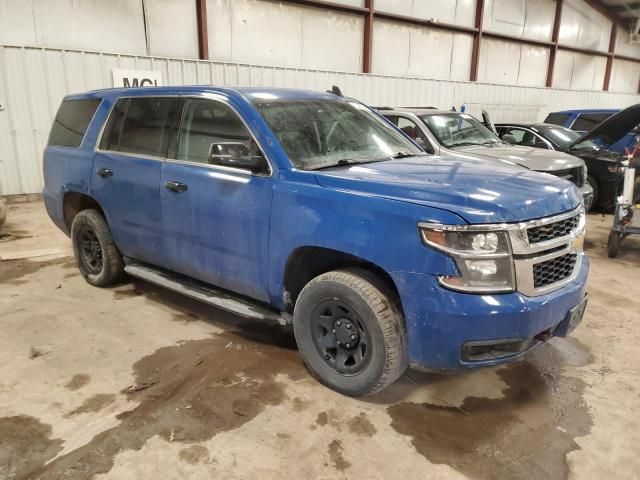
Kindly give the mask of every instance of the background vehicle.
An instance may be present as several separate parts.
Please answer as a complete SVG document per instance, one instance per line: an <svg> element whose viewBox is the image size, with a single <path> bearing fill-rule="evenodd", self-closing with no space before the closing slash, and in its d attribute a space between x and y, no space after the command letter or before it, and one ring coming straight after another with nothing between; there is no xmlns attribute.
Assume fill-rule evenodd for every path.
<svg viewBox="0 0 640 480"><path fill-rule="evenodd" d="M585 133L593 129L613 115L623 110L621 109L577 109L549 113L543 122L564 127L580 133ZM610 146L609 150L623 154L626 148L633 149L636 142L635 138L638 132L629 132Z"/></svg>
<svg viewBox="0 0 640 480"><path fill-rule="evenodd" d="M550 124L502 123L496 125L498 135L503 139L507 134L520 145L565 152L582 158L587 166L588 174L588 181L592 186L594 194L594 205L604 208L609 208L613 207L616 197L621 191L621 186L618 175L618 164L621 160L621 156L617 152L610 150L610 145L618 144L623 138L626 143L629 137L633 139L633 146L638 142L638 136L628 134L640 123L640 106L635 105L611 117L587 133L582 134L563 127Z"/></svg>
<svg viewBox="0 0 640 480"><path fill-rule="evenodd" d="M582 249L585 219L580 193L570 182L506 165L499 166L479 160L429 157L395 127L360 102L332 94L293 90L198 87L109 89L66 97L58 111L44 156L46 208L54 223L71 236L79 269L90 285L105 286L121 281L125 272L242 315L292 323L300 353L313 375L335 390L352 396L377 392L398 378L409 364L417 368L439 370L473 368L511 361L552 336L565 336L582 320L589 263Z"/></svg>
<svg viewBox="0 0 640 480"><path fill-rule="evenodd" d="M613 258L617 257L622 240L630 235L640 235L640 215L638 215L640 207L640 193L637 188L636 169L640 167L640 143L634 147L634 148L626 157L619 167L619 174L622 185L622 195L617 197L612 228L608 237L607 248L609 258Z"/></svg>
<svg viewBox="0 0 640 480"><path fill-rule="evenodd" d="M427 152L442 156L453 156L457 158L480 159L489 160L498 165L514 165L564 178L572 182L581 190L587 211L592 203L593 191L587 181L587 170L583 161L577 157L560 152L539 150L530 146L514 145L503 141L470 114L432 109L403 108L401 109L380 109L381 113L424 148Z"/></svg>

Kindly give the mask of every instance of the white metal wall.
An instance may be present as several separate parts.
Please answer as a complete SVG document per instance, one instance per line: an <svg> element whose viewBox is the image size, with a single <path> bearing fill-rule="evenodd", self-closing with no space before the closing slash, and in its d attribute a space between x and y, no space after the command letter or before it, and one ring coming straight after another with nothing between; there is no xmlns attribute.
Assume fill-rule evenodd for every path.
<svg viewBox="0 0 640 480"><path fill-rule="evenodd" d="M482 107L492 112L496 120L514 120L531 121L542 120L549 111L569 108L624 107L640 101L638 95L589 91L575 91L454 81L334 72L321 70L270 67L245 64L201 61L63 50L0 46L0 190L4 195L40 192L42 185L41 158L52 120L64 94L112 86L112 68L161 71L164 84L207 84L241 86L275 86L324 90L334 84L340 86L344 93L373 105L431 105L446 108L465 104L470 112L477 114Z"/></svg>

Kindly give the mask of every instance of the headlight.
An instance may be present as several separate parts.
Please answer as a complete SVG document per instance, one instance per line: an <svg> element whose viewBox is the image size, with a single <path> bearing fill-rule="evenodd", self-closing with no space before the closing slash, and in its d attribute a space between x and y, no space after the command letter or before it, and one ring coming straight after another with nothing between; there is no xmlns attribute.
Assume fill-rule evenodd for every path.
<svg viewBox="0 0 640 480"><path fill-rule="evenodd" d="M461 230L448 230L446 226L428 226L420 225L420 233L424 243L445 253L454 259L458 268L460 275L439 277L440 283L449 288L465 292L482 293L510 292L515 290L515 278L508 234L506 231L474 231L472 226Z"/></svg>

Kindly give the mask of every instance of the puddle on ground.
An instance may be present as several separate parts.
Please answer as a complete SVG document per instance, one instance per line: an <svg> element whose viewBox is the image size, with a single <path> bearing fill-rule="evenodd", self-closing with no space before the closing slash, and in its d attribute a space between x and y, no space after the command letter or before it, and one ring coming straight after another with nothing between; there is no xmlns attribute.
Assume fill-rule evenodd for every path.
<svg viewBox="0 0 640 480"><path fill-rule="evenodd" d="M27 283L22 277L36 272L42 268L55 265L60 265L64 268L75 268L76 264L73 257L65 257L44 261L36 261L23 259L17 260L8 260L0 261L0 284L19 285Z"/></svg>
<svg viewBox="0 0 640 480"><path fill-rule="evenodd" d="M18 473L26 469L41 468L49 460L53 458L62 448L63 441L59 439L51 439L52 427L30 416L22 415L0 418L0 479L8 479L20 478Z"/></svg>
<svg viewBox="0 0 640 480"><path fill-rule="evenodd" d="M394 430L411 437L415 449L432 463L447 464L471 478L484 479L521 479L526 471L527 479L567 478L568 473L566 454L580 448L573 438L588 434L593 423L582 397L585 385L580 379L563 376L561 370L562 365L577 358L579 364L589 359L588 354L574 355L559 354L560 350L580 349L575 340L557 346L546 344L533 351L527 359L495 370L506 386L502 398L467 397L460 406L443 406L426 403L400 403L387 408Z"/></svg>
<svg viewBox="0 0 640 480"><path fill-rule="evenodd" d="M209 460L209 452L207 448L201 445L191 445L193 446L186 447L180 450L178 455L180 460L193 465Z"/></svg>
<svg viewBox="0 0 640 480"><path fill-rule="evenodd" d="M65 384L65 388L73 391L78 390L83 387L87 385L90 381L91 377L87 374L81 373L83 374L75 374L67 384Z"/></svg>
<svg viewBox="0 0 640 480"><path fill-rule="evenodd" d="M295 349L269 345L269 337L276 334L273 329L265 331L256 325L245 332L219 334L209 339L183 342L173 346L162 348L133 364L135 384L124 390L129 400L140 403L136 408L118 415L119 425L97 435L87 444L43 466L41 461L23 466L19 478L88 480L97 474L106 473L112 468L115 455L122 450L140 450L150 438L157 435L168 441L190 444L206 441L218 433L240 427L260 414L267 406L279 404L287 400L283 384L275 380L276 374L283 374L295 380L307 375ZM185 462L200 461L204 456L204 450L192 447L183 451L180 457ZM97 399L93 397L73 413L104 408L104 398ZM20 457L25 456L21 448L15 448ZM245 333L256 340L246 340Z"/></svg>
<svg viewBox="0 0 640 480"><path fill-rule="evenodd" d="M115 402L116 398L115 394L100 393L92 396L83 401L83 402L80 406L64 415L66 418L85 413L94 413L99 411L111 404Z"/></svg>

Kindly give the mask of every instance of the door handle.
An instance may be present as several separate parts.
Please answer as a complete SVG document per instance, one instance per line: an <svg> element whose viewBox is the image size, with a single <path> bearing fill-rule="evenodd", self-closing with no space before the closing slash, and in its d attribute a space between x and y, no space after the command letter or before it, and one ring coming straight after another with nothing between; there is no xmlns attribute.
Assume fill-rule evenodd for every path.
<svg viewBox="0 0 640 480"><path fill-rule="evenodd" d="M188 187L186 184L174 181L168 181L164 183L164 187L171 191L178 193L182 193L188 189Z"/></svg>
<svg viewBox="0 0 640 480"><path fill-rule="evenodd" d="M110 170L106 168L98 168L96 172L97 174L98 175L104 178L110 177L113 176L113 171Z"/></svg>

